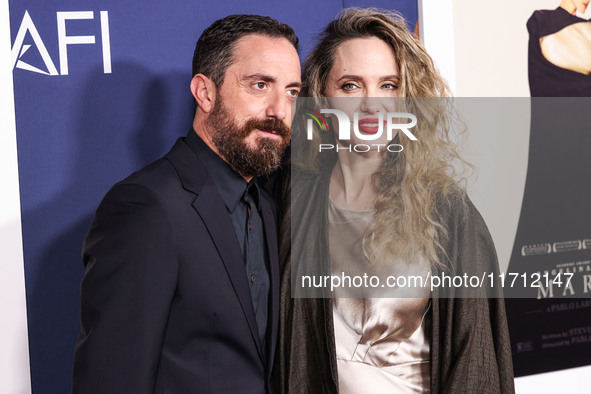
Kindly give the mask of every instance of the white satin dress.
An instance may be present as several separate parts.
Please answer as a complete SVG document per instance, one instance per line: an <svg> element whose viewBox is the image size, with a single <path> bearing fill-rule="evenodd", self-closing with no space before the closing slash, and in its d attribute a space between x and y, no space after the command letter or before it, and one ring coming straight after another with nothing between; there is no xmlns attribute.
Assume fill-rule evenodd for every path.
<svg viewBox="0 0 591 394"><path fill-rule="evenodd" d="M388 288L389 293L379 288L363 287L337 291L333 304L333 312L339 385L339 392L345 394L414 393L430 392L429 321L427 312L430 305L430 294L427 288L413 294L413 298L393 298L397 293ZM363 237L367 231L375 214L375 210L359 211L342 209L329 199L329 237L332 275L349 276L377 275L383 280L388 274L399 275L419 272L425 274L430 269L428 264L422 261L408 268L405 264L382 264L379 268L368 264L363 256L361 245Z"/></svg>

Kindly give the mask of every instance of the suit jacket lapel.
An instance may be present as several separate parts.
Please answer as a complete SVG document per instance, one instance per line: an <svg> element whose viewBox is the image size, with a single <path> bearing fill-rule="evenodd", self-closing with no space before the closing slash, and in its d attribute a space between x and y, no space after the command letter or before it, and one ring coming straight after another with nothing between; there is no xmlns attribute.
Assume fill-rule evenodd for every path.
<svg viewBox="0 0 591 394"><path fill-rule="evenodd" d="M201 162L184 142L179 139L167 156L177 170L184 187L197 195L192 205L204 222L220 256L243 311L252 337L255 342L259 356L263 359L262 347L260 342L254 309L245 270L242 254L237 239L234 235L234 228L218 190Z"/></svg>
<svg viewBox="0 0 591 394"><path fill-rule="evenodd" d="M240 251L237 240L234 234L234 228L229 215L225 214L226 208L220 195L212 180L210 179L205 184L199 195L192 204L201 217L207 227L213 241L222 260L235 292L243 309L252 336L257 344L257 348L260 356L262 356L260 340L250 291L245 271L242 253Z"/></svg>

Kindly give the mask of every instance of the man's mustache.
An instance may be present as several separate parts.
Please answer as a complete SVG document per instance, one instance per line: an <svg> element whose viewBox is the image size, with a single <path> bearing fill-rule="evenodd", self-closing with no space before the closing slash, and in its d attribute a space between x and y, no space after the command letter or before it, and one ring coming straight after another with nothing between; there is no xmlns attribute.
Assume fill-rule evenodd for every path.
<svg viewBox="0 0 591 394"><path fill-rule="evenodd" d="M289 138L291 134L291 128L282 121L278 119L274 118L269 118L264 120L256 119L251 119L247 121L244 127L244 130L247 130L248 134L255 129L276 133L276 134L285 138Z"/></svg>

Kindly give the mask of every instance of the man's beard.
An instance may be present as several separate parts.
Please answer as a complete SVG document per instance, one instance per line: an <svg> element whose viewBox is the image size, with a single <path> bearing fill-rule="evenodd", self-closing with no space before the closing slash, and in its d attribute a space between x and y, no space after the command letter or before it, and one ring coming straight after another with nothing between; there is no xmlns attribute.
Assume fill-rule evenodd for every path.
<svg viewBox="0 0 591 394"><path fill-rule="evenodd" d="M224 106L219 95L213 109L206 121L206 126L215 131L212 140L219 153L238 174L245 177L251 177L269 174L275 170L281 162L282 155L289 142L291 130L284 122L275 118L270 118L263 120L251 118L241 127L234 122L232 113ZM255 140L256 147L251 147L244 141L255 129L274 132L282 138L279 139L260 137Z"/></svg>

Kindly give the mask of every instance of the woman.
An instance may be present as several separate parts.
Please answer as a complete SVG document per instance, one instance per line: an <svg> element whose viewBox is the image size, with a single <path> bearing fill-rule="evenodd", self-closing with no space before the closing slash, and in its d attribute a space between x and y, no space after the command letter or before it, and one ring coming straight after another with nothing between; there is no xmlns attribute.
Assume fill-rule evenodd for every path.
<svg viewBox="0 0 591 394"><path fill-rule="evenodd" d="M304 277L361 276L364 272L376 277L414 275L422 277L447 273L498 271L494 247L481 217L452 177L452 158L461 161L447 135L448 119L443 99L412 100L417 97L446 97L449 91L420 42L413 38L399 15L375 10L346 9L325 30L319 43L305 61L302 97L312 97L316 108L300 108L292 136L292 174L270 184L287 214L282 222L282 310L279 341L278 376L281 393L489 392L513 392L510 348L502 299L455 299L453 291L442 298L437 289L430 295L429 289L418 287L411 293L400 293L400 289L365 286L333 293L328 286L305 285ZM417 115L417 127L387 134L389 123L409 123L394 117L387 122L388 114L406 112ZM344 119L343 113L353 122L350 138L332 126ZM310 129L313 122L306 119L312 117L325 127ZM320 123L322 111L330 120Z"/></svg>

